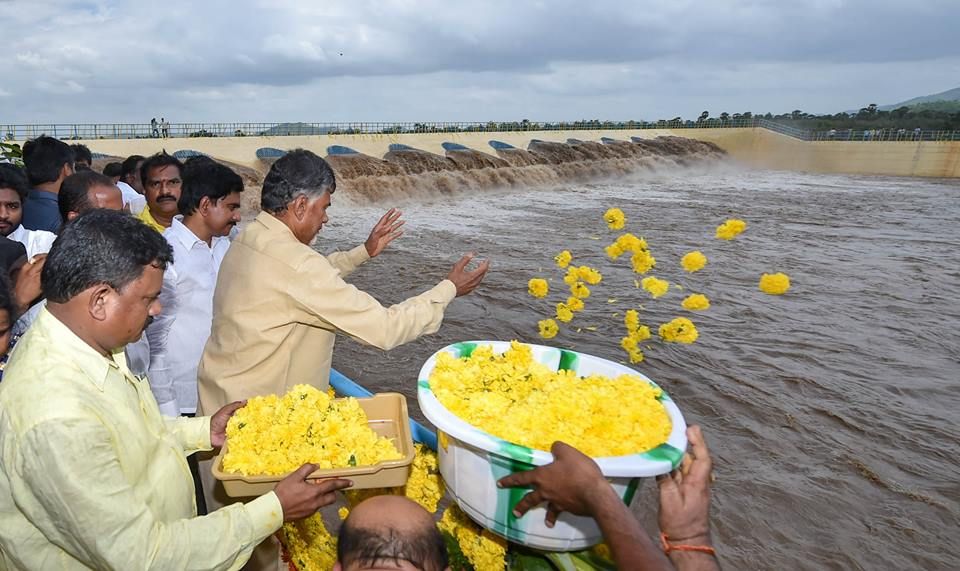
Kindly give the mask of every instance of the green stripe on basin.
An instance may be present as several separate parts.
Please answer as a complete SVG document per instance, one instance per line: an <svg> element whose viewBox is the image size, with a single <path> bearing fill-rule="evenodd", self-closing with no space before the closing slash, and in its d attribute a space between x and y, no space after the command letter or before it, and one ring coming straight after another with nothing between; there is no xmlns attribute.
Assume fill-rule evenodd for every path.
<svg viewBox="0 0 960 571"><path fill-rule="evenodd" d="M640 483L640 479L634 478L629 481L625 491L623 498L624 503L629 507L634 497Z"/></svg>
<svg viewBox="0 0 960 571"><path fill-rule="evenodd" d="M674 470L680 464L683 456L683 451L669 444L665 443L641 454L644 458L655 461L669 462Z"/></svg>
<svg viewBox="0 0 960 571"><path fill-rule="evenodd" d="M561 350L561 356L558 370L570 370L576 372L579 364L580 357L578 353L566 350Z"/></svg>
<svg viewBox="0 0 960 571"><path fill-rule="evenodd" d="M531 448L504 441L501 440L499 450L500 453L509 457L514 460L528 464L532 463L533 453Z"/></svg>
<svg viewBox="0 0 960 571"><path fill-rule="evenodd" d="M418 387L423 389L430 390L430 385L428 380L422 380L422 379L418 381Z"/></svg>
<svg viewBox="0 0 960 571"><path fill-rule="evenodd" d="M463 358L467 358L471 356L473 352L477 347L477 343L467 342L461 342L453 345L452 344L452 348L458 353L458 357Z"/></svg>
<svg viewBox="0 0 960 571"><path fill-rule="evenodd" d="M514 488L497 488L496 503L493 531L512 541L522 541L526 535L525 524L513 515L513 508L532 488L526 486ZM495 482L512 473L531 470L535 466L524 462L491 454L489 455L491 472Z"/></svg>

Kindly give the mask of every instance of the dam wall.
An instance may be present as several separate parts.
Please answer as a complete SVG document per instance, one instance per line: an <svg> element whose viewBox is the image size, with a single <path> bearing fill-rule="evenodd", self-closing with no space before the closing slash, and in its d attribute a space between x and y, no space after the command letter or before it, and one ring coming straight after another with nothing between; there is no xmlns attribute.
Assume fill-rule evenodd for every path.
<svg viewBox="0 0 960 571"><path fill-rule="evenodd" d="M489 143L492 139L520 149L527 149L532 140L565 144L569 140L597 142L603 140L629 142L633 139L654 139L661 136L683 137L715 144L740 163L757 168L824 173L933 177L960 177L960 141L804 141L760 127L736 128L536 131L428 133L278 136L147 139L101 139L81 141L97 153L120 157L136 154L148 155L165 148L169 152L190 150L262 172L266 163L257 157L257 150L266 148L284 151L302 147L323 156L328 155L328 147L336 145L379 159L391 152L391 145L403 145L440 156L450 156L443 143L464 147L497 158Z"/></svg>

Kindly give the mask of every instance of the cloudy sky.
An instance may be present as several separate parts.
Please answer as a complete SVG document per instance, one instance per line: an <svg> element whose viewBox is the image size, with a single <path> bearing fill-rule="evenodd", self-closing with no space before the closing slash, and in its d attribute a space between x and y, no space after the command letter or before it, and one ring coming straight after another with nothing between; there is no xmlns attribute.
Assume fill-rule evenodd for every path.
<svg viewBox="0 0 960 571"><path fill-rule="evenodd" d="M960 86L960 0L750 0L672 1L492 0L453 3L448 0L286 0L132 1L0 0L3 55L0 59L0 123L75 122L140 122L164 115L169 121L444 121L618 119L659 119L725 111L782 112L797 109L819 113L858 108L872 102L883 105Z"/></svg>

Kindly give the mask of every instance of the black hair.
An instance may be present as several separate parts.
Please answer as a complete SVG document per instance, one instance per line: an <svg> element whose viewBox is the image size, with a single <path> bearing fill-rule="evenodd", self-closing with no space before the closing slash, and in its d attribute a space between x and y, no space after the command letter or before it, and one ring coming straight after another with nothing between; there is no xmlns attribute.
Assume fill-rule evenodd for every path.
<svg viewBox="0 0 960 571"><path fill-rule="evenodd" d="M172 248L162 235L126 212L103 209L94 209L83 214L63 228L47 257L41 275L42 290L49 302L64 304L88 288L104 283L119 291L142 276L145 266L152 265L163 271L173 260Z"/></svg>
<svg viewBox="0 0 960 571"><path fill-rule="evenodd" d="M318 197L325 192L333 193L336 187L335 173L324 159L309 151L302 149L297 149L287 153L273 164L264 180L261 198L261 209L273 214L283 212L292 200L302 194L312 198Z"/></svg>
<svg viewBox="0 0 960 571"><path fill-rule="evenodd" d="M141 155L131 155L122 162L122 171L121 176L126 177L131 174L140 175L137 171L138 163L145 160L145 157Z"/></svg>
<svg viewBox="0 0 960 571"><path fill-rule="evenodd" d="M442 571L448 567L449 561L445 543L437 527L432 525L422 531L402 533L392 528L380 529L371 529L352 525L349 518L341 525L337 545L337 559L344 568L351 563L358 562L362 565L373 565L381 561L390 561L396 564L400 561L407 561L422 571Z"/></svg>
<svg viewBox="0 0 960 571"><path fill-rule="evenodd" d="M70 146L74 153L74 162L84 162L89 165L91 165L93 160L92 154L89 148L85 145L77 143Z"/></svg>
<svg viewBox="0 0 960 571"><path fill-rule="evenodd" d="M0 163L0 188L8 188L16 191L22 202L30 191L30 186L26 175L22 169L14 164L6 163Z"/></svg>
<svg viewBox="0 0 960 571"><path fill-rule="evenodd" d="M27 176L30 183L35 186L46 183L54 182L59 178L63 165L74 165L74 153L69 145L55 138L42 135L25 143L22 150Z"/></svg>
<svg viewBox="0 0 960 571"><path fill-rule="evenodd" d="M76 173L66 178L62 184L58 198L58 207L63 221L68 222L67 213L71 212L83 213L94 208L88 197L88 190L94 186L116 187L111 178L91 170L84 170Z"/></svg>
<svg viewBox="0 0 960 571"><path fill-rule="evenodd" d="M193 214L197 209L203 197L208 197L213 203L235 192L242 192L244 188L242 178L228 167L210 159L200 160L196 157L188 160L184 165L182 173L183 184L178 204L179 212L185 216Z"/></svg>
<svg viewBox="0 0 960 571"><path fill-rule="evenodd" d="M8 325L12 329L16 319L17 305L13 293L13 288L10 280L6 272L0 272L0 311L6 311L8 315ZM0 353L4 353L8 347L0 347Z"/></svg>
<svg viewBox="0 0 960 571"><path fill-rule="evenodd" d="M118 162L110 162L105 165L102 172L105 176L110 177L121 177L123 174L123 167L122 163Z"/></svg>
<svg viewBox="0 0 960 571"><path fill-rule="evenodd" d="M183 167L183 163L178 159L164 150L151 156L144 161L140 168L141 183L146 189L149 171L152 169L169 166L176 166L182 173Z"/></svg>

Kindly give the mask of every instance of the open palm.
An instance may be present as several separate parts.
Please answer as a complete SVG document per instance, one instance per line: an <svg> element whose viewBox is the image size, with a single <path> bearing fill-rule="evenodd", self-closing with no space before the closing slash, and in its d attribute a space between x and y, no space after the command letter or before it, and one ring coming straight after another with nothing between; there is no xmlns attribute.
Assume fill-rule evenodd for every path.
<svg viewBox="0 0 960 571"><path fill-rule="evenodd" d="M365 247L368 253L371 258L378 255L394 240L400 237L404 233L401 229L405 222L401 218L402 212L395 208L391 208L386 214L385 213L374 227L365 243Z"/></svg>

